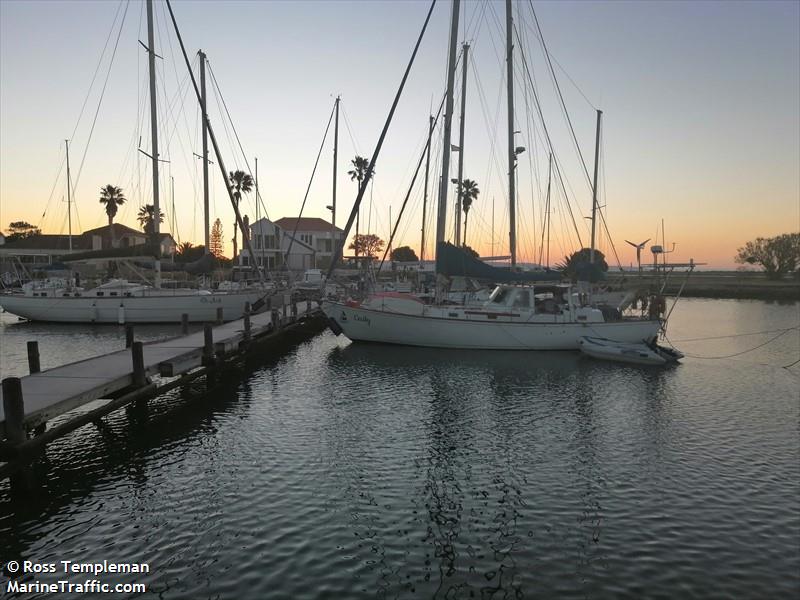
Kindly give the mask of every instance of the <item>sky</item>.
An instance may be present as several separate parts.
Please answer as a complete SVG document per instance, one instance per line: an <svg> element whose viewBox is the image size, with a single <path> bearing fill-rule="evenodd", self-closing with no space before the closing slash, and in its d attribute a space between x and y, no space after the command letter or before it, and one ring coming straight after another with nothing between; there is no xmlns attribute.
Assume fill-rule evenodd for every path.
<svg viewBox="0 0 800 600"><path fill-rule="evenodd" d="M598 244L613 264L634 265L636 253L624 240L661 242L662 221L671 260L706 262L709 268L735 268L736 249L749 240L800 230L800 2L527 2L515 2L515 145L525 147L517 166L518 259L545 262L547 245L543 236L548 176L549 135L559 172L551 179L550 263L588 243L591 188L570 133L570 122L589 174L593 172L596 108L603 111L598 194L607 229L598 224ZM198 48L205 50L224 105L210 83L209 113L228 170L258 168L259 187L270 219L299 215L336 95L341 95L337 225L345 223L357 191L347 172L354 154L371 157L430 3L416 0L202 2L175 0L173 7L194 68ZM70 167L74 189L73 232L107 223L98 192L106 183L122 187L127 200L115 220L136 228L138 206L153 202L149 160L150 136L146 52L138 42L147 40L144 3L132 0L60 1L0 1L0 228L23 219L50 233L68 232L64 139L70 139ZM459 41L470 42L465 109L464 176L477 181L481 192L468 216L467 242L485 256L508 254L504 2L463 1ZM155 0L160 155L162 208L168 216L164 227L182 241L203 242L202 186L199 112L164 4ZM376 166L375 180L361 210L360 227L386 239L405 197L426 138L429 113L438 107L445 85L451 3L439 1L436 6ZM332 192L333 132L329 130L302 215L328 218ZM413 188L394 245L411 245L419 254L423 190L421 173ZM216 159L211 157L211 220L221 218L230 254L234 218ZM427 225L430 257L442 138L437 130L432 147ZM566 121L536 28L534 10L570 120ZM457 144L461 71L459 66L453 143ZM243 212L255 219L254 193L243 199ZM448 202L448 237L453 236L453 189ZM457 172L458 154L453 154L450 173Z"/></svg>

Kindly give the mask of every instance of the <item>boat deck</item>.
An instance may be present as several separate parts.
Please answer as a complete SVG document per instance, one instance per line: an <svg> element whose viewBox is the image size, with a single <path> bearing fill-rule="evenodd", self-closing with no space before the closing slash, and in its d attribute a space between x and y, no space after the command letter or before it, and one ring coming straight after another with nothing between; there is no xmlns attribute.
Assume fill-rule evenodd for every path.
<svg viewBox="0 0 800 600"><path fill-rule="evenodd" d="M128 348L123 350L60 366L20 378L24 408L24 423L27 428L32 428L89 402L108 397L132 385L133 381L132 351ZM144 370L148 376L156 374L168 377L178 376L202 365L205 338L203 330L195 333L162 341L143 344ZM245 336L244 318L213 327L213 340L216 352L229 352L236 349ZM267 311L251 316L250 336L254 339L272 332L272 314ZM291 323L305 314L309 308L307 303L297 305L297 316L292 316L289 305L278 309L281 326ZM5 412L0 389L0 437L5 438Z"/></svg>

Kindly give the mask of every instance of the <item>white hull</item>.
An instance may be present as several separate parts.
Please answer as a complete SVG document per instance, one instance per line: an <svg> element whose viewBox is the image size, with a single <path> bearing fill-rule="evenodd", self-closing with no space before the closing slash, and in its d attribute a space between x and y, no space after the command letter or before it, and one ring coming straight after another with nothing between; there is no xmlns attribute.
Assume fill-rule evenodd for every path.
<svg viewBox="0 0 800 600"><path fill-rule="evenodd" d="M163 292L150 295L123 297L93 297L84 295L79 297L35 297L19 295L0 296L0 305L6 311L28 320L58 322L85 323L180 323L183 314L187 314L190 322L215 322L218 308L223 308L223 320L228 321L243 318L245 302L254 303L265 295L264 291L194 294L171 294Z"/></svg>
<svg viewBox="0 0 800 600"><path fill-rule="evenodd" d="M639 343L657 336L661 321L632 319L612 322L568 322L558 314L526 321L501 316L490 319L484 314L468 315L462 310L454 310L452 318L447 311L438 311L444 316L434 316L422 314L405 314L325 301L322 308L326 315L339 326L344 334L351 340L416 346L467 349L514 350L579 350L581 337L596 336L623 342Z"/></svg>

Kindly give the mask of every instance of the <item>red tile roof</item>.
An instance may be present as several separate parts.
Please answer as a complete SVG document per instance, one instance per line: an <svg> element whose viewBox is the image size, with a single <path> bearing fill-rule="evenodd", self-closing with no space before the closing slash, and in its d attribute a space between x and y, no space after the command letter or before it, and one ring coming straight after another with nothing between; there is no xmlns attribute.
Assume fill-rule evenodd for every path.
<svg viewBox="0 0 800 600"><path fill-rule="evenodd" d="M292 232L297 224L297 231L311 231L330 232L332 224L323 219L315 217L304 217L300 218L284 217L274 222L285 231ZM343 232L337 226L336 232Z"/></svg>

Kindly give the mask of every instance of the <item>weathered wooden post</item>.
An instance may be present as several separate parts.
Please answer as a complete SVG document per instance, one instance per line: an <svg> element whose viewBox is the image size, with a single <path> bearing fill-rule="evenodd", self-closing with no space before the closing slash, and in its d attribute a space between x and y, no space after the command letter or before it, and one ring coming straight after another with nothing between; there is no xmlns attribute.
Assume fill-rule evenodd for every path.
<svg viewBox="0 0 800 600"><path fill-rule="evenodd" d="M37 341L27 341L27 353L28 357L29 371L32 374L41 372L40 365L40 358Z"/></svg>
<svg viewBox="0 0 800 600"><path fill-rule="evenodd" d="M126 348L130 348L134 342L134 330L133 325L129 324L125 326L126 344Z"/></svg>
<svg viewBox="0 0 800 600"><path fill-rule="evenodd" d="M298 313L297 299L293 299L291 305L291 315L293 320L296 320Z"/></svg>
<svg viewBox="0 0 800 600"><path fill-rule="evenodd" d="M223 324L224 320L223 319L223 308L219 306L216 310L216 324L218 325Z"/></svg>
<svg viewBox="0 0 800 600"><path fill-rule="evenodd" d="M279 311L276 309L272 309L271 313L272 327L273 331L277 331L280 327L280 320Z"/></svg>
<svg viewBox="0 0 800 600"><path fill-rule="evenodd" d="M133 375L133 385L138 388L146 386L146 374L144 366L143 349L143 342L133 342L131 349L132 353Z"/></svg>
<svg viewBox="0 0 800 600"><path fill-rule="evenodd" d="M184 312L181 316L181 331L182 335L188 335L189 331L189 325L188 314Z"/></svg>
<svg viewBox="0 0 800 600"><path fill-rule="evenodd" d="M13 444L17 444L25 442L27 438L24 425L24 403L22 394L21 379L14 377L9 377L2 380L3 402L5 421L6 439Z"/></svg>
<svg viewBox="0 0 800 600"><path fill-rule="evenodd" d="M243 319L244 321L244 340L249 342L251 337L251 317L250 319L251 306L249 302L245 302L244 311L244 315Z"/></svg>
<svg viewBox="0 0 800 600"><path fill-rule="evenodd" d="M209 367L213 365L213 329L211 324L206 323L204 326L204 344L202 362L203 366Z"/></svg>

